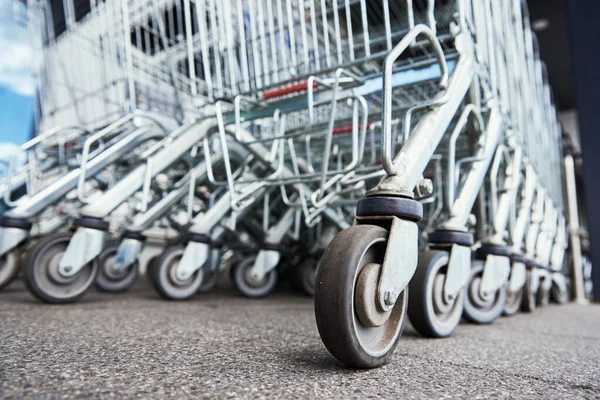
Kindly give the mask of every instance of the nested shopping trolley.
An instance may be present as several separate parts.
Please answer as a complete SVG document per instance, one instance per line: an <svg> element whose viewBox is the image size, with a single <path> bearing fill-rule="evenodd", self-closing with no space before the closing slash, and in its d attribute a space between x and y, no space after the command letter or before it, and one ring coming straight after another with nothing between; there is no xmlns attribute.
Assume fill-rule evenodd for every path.
<svg viewBox="0 0 600 400"><path fill-rule="evenodd" d="M101 123L83 144L74 190L82 204L75 220L75 232L45 239L29 253L25 277L32 292L47 302L71 301L86 292L100 269L104 286L125 287L136 277L136 266L150 227L184 206L184 222L172 223L180 235L149 263L149 277L163 298L185 300L212 283L227 263L235 286L247 297L267 295L285 272L306 292L314 292L317 327L325 346L335 357L354 367L376 367L386 362L395 349L407 314L421 334L438 337L451 335L462 316L479 323L490 323L503 312L510 314L531 299L544 303L553 282L562 294L567 285L562 273L566 226L562 211L560 129L524 7L520 1L460 0L319 0L306 2L293 0L126 0L95 3L89 17L70 23L100 40L91 43L91 51L119 68L97 71L114 83L101 93L109 105L123 105L125 112L116 112L136 129L154 129L165 134L146 149L139 148L140 160L94 199L85 194L84 183L92 178L90 152L111 135ZM75 119L84 107L76 100L54 114ZM124 221L115 222L116 213L129 204Z"/></svg>

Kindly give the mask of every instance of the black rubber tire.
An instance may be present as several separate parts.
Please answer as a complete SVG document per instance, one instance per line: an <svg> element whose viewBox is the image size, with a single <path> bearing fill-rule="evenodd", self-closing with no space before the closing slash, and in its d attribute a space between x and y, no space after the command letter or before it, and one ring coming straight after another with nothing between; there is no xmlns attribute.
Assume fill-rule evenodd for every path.
<svg viewBox="0 0 600 400"><path fill-rule="evenodd" d="M412 325L422 336L434 338L448 337L454 332L462 317L464 306L464 287L460 291L452 304L446 304L443 298L443 286L449 260L449 252L428 250L419 255L419 263L415 275L410 282L409 287L411 296L408 305L408 317Z"/></svg>
<svg viewBox="0 0 600 400"><path fill-rule="evenodd" d="M69 232L60 232L45 237L39 240L28 252L23 264L23 281L27 289L37 298L48 303L69 303L81 298L93 284L98 272L98 265L96 259L83 267L78 273L64 284L54 281L49 275L49 269L54 267L60 253L64 253L73 235Z"/></svg>
<svg viewBox="0 0 600 400"><path fill-rule="evenodd" d="M7 253L0 257L0 289L4 288L12 282L16 277L21 267L22 261L21 263L22 252L21 247L16 248L11 250Z"/></svg>
<svg viewBox="0 0 600 400"><path fill-rule="evenodd" d="M278 279L278 273L277 268L270 271L261 282L253 282L249 280L248 273L255 261L255 257L251 256L243 259L232 266L231 276L234 287L244 296L250 298L259 298L267 296L274 290L277 285Z"/></svg>
<svg viewBox="0 0 600 400"><path fill-rule="evenodd" d="M521 311L529 313L535 311L537 303L536 298L537 300L537 291L534 292L531 287L532 274L532 270L528 268L526 282L523 288L523 295L522 302ZM538 288L539 291L539 285Z"/></svg>
<svg viewBox="0 0 600 400"><path fill-rule="evenodd" d="M514 293L507 290L506 303L503 313L504 316L511 316L517 313L521 308L523 300L524 292L524 287Z"/></svg>
<svg viewBox="0 0 600 400"><path fill-rule="evenodd" d="M95 285L98 290L113 293L126 291L137 281L139 274L139 263L137 260L124 271L118 274L115 274L110 271L110 264L118 249L120 241L109 241L104 249L98 257L99 270Z"/></svg>
<svg viewBox="0 0 600 400"><path fill-rule="evenodd" d="M480 300L485 303L485 300L479 297L479 287L484 267L484 262L480 260L474 260L472 263L471 276L467 285L463 317L469 322L479 324L489 324L494 322L501 315L504 310L506 301L506 285L498 290L494 295L492 301L487 303L485 307L481 307L482 303L476 304Z"/></svg>
<svg viewBox="0 0 600 400"><path fill-rule="evenodd" d="M173 246L165 249L149 266L148 276L159 294L166 299L180 301L189 299L196 294L202 282L203 276L203 268L199 269L189 278L185 281L180 281L173 275L185 249L185 246Z"/></svg>
<svg viewBox="0 0 600 400"><path fill-rule="evenodd" d="M356 225L341 232L332 240L325 252L318 267L315 295L315 314L317 326L323 343L332 355L348 366L358 368L376 368L388 362L397 345L405 320L408 297L407 287L398 298L387 321L382 326L370 328L360 322L355 311L356 284L363 268L370 263L383 263L388 236L388 231L380 227L371 225ZM359 335L371 335L383 342L383 348L378 351L368 350Z"/></svg>

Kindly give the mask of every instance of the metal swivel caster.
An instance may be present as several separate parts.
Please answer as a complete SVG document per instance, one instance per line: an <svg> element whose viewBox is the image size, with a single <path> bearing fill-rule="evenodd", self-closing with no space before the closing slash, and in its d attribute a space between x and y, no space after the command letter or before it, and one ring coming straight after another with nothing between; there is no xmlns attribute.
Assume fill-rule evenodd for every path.
<svg viewBox="0 0 600 400"><path fill-rule="evenodd" d="M137 260L132 264L124 268L120 268L115 265L115 259L120 242L118 241L111 241L106 246L98 258L99 270L95 284L97 289L107 292L122 292L128 290L135 282L139 275L139 263Z"/></svg>
<svg viewBox="0 0 600 400"><path fill-rule="evenodd" d="M482 281L484 266L484 262L480 260L476 260L472 262L471 276L469 282L465 299L464 316L469 322L480 324L488 324L494 322L501 314L505 308L506 298L506 284L494 293L482 293L480 288Z"/></svg>
<svg viewBox="0 0 600 400"><path fill-rule="evenodd" d="M273 269L266 274L265 276L261 277L254 276L252 271L256 258L252 256L244 259L232 266L231 275L232 282L237 290L243 295L247 297L254 298L264 297L271 293L277 285L278 277L277 268Z"/></svg>
<svg viewBox="0 0 600 400"><path fill-rule="evenodd" d="M428 337L446 337L452 334L458 325L462 316L464 307L464 287L459 290L457 295L452 298L446 298L444 287L447 277L447 272L449 260L449 253L445 251L437 251L427 250L420 255L417 270L409 285L411 296L408 306L408 317L415 329L422 335Z"/></svg>
<svg viewBox="0 0 600 400"><path fill-rule="evenodd" d="M72 276L65 276L59 269L59 263L73 235L68 232L51 234L38 241L28 252L24 261L23 276L24 283L29 291L40 300L50 303L62 303L71 302L83 296L95 280L98 272L98 264L96 260L89 263Z"/></svg>
<svg viewBox="0 0 600 400"><path fill-rule="evenodd" d="M21 266L21 262L22 250L19 248L17 248L12 250L0 257L0 290L12 282L16 277Z"/></svg>
<svg viewBox="0 0 600 400"><path fill-rule="evenodd" d="M170 300L187 300L198 292L203 279L203 268L197 270L190 276L184 279L178 276L177 270L185 249L183 246L167 247L159 256L149 264L148 277L161 296Z"/></svg>
<svg viewBox="0 0 600 400"><path fill-rule="evenodd" d="M324 254L318 269L315 292L315 316L320 336L330 353L349 366L361 368L373 368L385 364L391 356L396 346L404 325L408 300L408 288L399 294L389 311L384 311L378 306L376 293L388 241L388 231L378 226L370 225L356 225L339 233L330 244Z"/></svg>

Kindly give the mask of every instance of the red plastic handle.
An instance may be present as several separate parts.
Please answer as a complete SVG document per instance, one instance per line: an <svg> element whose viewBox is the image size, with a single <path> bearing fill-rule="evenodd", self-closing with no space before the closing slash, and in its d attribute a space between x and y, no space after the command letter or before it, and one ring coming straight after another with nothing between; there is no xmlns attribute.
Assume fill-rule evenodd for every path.
<svg viewBox="0 0 600 400"><path fill-rule="evenodd" d="M268 100L277 98L292 94L297 93L303 92L308 90L308 81L304 81L299 83L284 87L263 92L263 99ZM313 81L313 89L317 87L317 83Z"/></svg>

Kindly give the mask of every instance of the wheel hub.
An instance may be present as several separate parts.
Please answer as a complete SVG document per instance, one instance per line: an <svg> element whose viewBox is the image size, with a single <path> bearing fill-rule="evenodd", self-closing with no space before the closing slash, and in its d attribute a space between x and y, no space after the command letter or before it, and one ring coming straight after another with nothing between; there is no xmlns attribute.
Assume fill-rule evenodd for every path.
<svg viewBox="0 0 600 400"><path fill-rule="evenodd" d="M169 280L176 286L184 286L188 285L192 282L193 278L193 276L188 277L184 279L180 278L177 273L178 269L179 262L173 262L169 268Z"/></svg>
<svg viewBox="0 0 600 400"><path fill-rule="evenodd" d="M127 275L127 268L117 268L114 262L115 258L114 256L107 259L104 265L104 273L109 279L114 280L119 280L123 278Z"/></svg>
<svg viewBox="0 0 600 400"><path fill-rule="evenodd" d="M444 293L444 285L446 277L445 274L438 273L435 278L433 288L433 303L434 311L439 315L445 315L449 313L452 309L453 301L447 302Z"/></svg>
<svg viewBox="0 0 600 400"><path fill-rule="evenodd" d="M356 313L361 323L368 327L378 327L383 325L390 317L392 310L386 312L379 308L377 298L377 291L382 265L375 263L370 263L365 266L361 272L357 281L355 291L355 305Z"/></svg>
<svg viewBox="0 0 600 400"><path fill-rule="evenodd" d="M46 268L48 276L52 281L58 284L68 284L72 282L76 279L76 275L67 276L63 275L60 271L59 264L64 252L58 252L52 255L50 259L47 262L47 268Z"/></svg>

